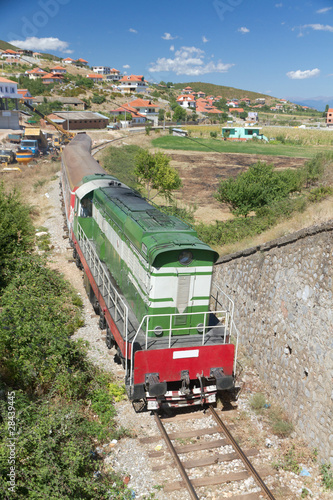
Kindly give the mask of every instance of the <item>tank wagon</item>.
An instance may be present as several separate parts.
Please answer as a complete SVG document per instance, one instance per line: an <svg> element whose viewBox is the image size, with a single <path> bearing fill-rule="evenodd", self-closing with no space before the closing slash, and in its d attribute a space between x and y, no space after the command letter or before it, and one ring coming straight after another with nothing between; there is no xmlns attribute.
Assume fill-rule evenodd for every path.
<svg viewBox="0 0 333 500"><path fill-rule="evenodd" d="M63 149L61 179L66 220L76 263L84 272L85 287L96 312L100 315L99 326L106 331L106 343L109 348L116 347L118 357L125 369L125 386L131 401L146 401L148 409L158 409L161 405L182 406L215 402L218 390L229 390L234 387L237 345L231 342L231 335L237 332L233 322L233 306L210 312L212 270L218 254L198 238L194 230L176 217L166 215L147 202L144 198L104 170L91 155L91 139L85 134L79 134ZM220 302L216 299L215 310Z"/></svg>

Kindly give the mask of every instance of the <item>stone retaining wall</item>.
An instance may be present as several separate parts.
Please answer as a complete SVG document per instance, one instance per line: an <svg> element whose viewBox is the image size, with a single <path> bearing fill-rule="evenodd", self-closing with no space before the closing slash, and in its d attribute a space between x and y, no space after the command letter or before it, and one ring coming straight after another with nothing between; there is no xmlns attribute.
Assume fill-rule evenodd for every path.
<svg viewBox="0 0 333 500"><path fill-rule="evenodd" d="M213 286L215 282L235 301L235 322L241 334L241 343L252 358L261 376L271 387L274 395L291 418L298 433L307 440L312 449L316 448L320 459L333 462L333 310L332 306L333 248L333 222L312 227L260 246L220 258L214 269Z"/></svg>

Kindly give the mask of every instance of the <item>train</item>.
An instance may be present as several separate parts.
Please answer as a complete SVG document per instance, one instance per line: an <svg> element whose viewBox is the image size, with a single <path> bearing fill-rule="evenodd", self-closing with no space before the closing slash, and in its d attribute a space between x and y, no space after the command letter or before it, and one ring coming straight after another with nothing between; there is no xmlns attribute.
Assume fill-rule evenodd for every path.
<svg viewBox="0 0 333 500"><path fill-rule="evenodd" d="M116 357L125 370L125 385L128 398L138 407L155 410L165 407L179 407L215 403L218 391L232 391L235 387L238 332L233 320L233 303L217 286L214 298L211 293L213 267L219 255L209 246L200 240L192 227L176 217L164 213L138 193L104 170L91 154L92 142L87 134L79 132L63 150L60 179L64 212L69 239L77 266L83 270L85 288L95 311L99 316L99 327L105 331L107 348L116 348Z"/></svg>

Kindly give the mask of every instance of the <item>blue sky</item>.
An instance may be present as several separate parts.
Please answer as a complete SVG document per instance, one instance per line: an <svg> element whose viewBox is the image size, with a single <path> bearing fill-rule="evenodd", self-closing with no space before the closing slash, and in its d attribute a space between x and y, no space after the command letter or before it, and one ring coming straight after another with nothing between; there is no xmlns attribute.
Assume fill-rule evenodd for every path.
<svg viewBox="0 0 333 500"><path fill-rule="evenodd" d="M128 1L86 0L15 0L15 2L0 2L0 39L13 42L19 46L52 53L61 57L84 58L92 65L107 65L118 69L123 73L143 74L148 81L167 81L178 82L201 81L266 93L278 97L300 97L333 96L333 71L332 62L333 32L333 0L319 1L293 0L293 2L261 0L255 2L247 0L167 0L163 2L156 0Z"/></svg>

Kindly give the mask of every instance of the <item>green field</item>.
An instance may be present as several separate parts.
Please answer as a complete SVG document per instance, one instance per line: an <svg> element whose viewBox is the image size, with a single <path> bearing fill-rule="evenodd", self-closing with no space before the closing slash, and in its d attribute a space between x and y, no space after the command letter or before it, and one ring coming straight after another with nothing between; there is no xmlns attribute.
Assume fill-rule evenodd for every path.
<svg viewBox="0 0 333 500"><path fill-rule="evenodd" d="M164 136L152 140L152 146L164 149L184 150L203 151L212 151L228 153L237 153L279 156L311 158L320 152L325 152L333 149L332 147L322 146L312 146L284 144L276 144L247 142L235 142L225 141L221 139L208 139L189 137L191 138L168 136Z"/></svg>

